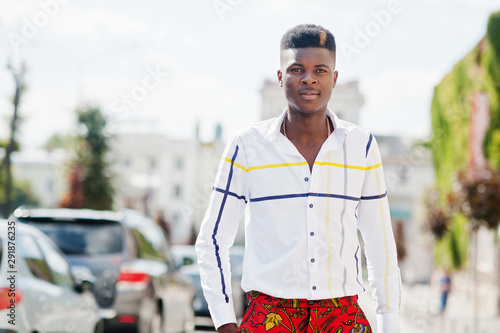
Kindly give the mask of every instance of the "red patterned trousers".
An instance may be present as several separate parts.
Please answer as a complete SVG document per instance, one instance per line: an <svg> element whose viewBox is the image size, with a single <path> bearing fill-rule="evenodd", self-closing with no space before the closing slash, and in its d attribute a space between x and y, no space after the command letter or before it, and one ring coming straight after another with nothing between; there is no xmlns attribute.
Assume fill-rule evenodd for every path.
<svg viewBox="0 0 500 333"><path fill-rule="evenodd" d="M351 296L313 301L309 301L305 299L285 299L273 297L259 292L253 291L246 294L251 302L242 320L239 330L242 333L258 333L262 332L281 333L286 333L291 332L295 333L304 332L317 333L321 332L334 333L372 333L371 326L357 302L357 296Z"/></svg>

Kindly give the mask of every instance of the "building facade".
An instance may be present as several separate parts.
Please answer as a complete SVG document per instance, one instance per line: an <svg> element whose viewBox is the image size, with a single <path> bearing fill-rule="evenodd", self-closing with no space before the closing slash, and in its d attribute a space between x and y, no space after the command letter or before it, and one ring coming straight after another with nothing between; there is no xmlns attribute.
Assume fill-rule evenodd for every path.
<svg viewBox="0 0 500 333"><path fill-rule="evenodd" d="M16 152L13 152L11 156L12 162L12 172L16 180L28 183L31 191L42 207L57 207L68 188L67 183L66 171L67 167L68 153L62 149L35 149Z"/></svg>

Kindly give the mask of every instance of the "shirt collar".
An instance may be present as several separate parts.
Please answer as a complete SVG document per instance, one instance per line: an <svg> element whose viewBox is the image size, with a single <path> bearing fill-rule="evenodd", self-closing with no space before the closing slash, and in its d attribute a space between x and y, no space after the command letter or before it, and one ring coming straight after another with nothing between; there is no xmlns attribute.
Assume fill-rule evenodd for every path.
<svg viewBox="0 0 500 333"><path fill-rule="evenodd" d="M318 155L325 153L329 151L338 149L343 143L347 130L345 123L332 111L327 107L327 115L332 122L334 131L332 133L324 143ZM292 155L300 155L300 154L292 143L284 137L280 130L285 116L287 113L286 108L279 116L275 118L271 125L265 138L272 140L277 144L279 149L285 153Z"/></svg>
<svg viewBox="0 0 500 333"><path fill-rule="evenodd" d="M339 149L343 143L345 139L347 131L346 125L344 121L337 117L338 116L328 108L327 111L327 115L331 120L333 124L334 131L332 133L325 142L322 147L318 155L325 153L329 151Z"/></svg>

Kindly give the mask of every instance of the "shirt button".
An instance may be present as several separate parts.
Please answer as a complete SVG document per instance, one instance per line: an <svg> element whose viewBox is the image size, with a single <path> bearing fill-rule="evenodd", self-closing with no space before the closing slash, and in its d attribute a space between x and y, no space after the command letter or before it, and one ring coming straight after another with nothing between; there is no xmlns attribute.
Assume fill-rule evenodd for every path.
<svg viewBox="0 0 500 333"><path fill-rule="evenodd" d="M316 286L313 286L312 289L315 290L316 290Z"/></svg>
<svg viewBox="0 0 500 333"><path fill-rule="evenodd" d="M313 208L313 204L309 204L309 207L312 208Z"/></svg>
<svg viewBox="0 0 500 333"><path fill-rule="evenodd" d="M314 257L313 259L312 257L311 262L313 262L314 264L315 260Z"/></svg>
<svg viewBox="0 0 500 333"><path fill-rule="evenodd" d="M304 179L305 182L308 182L309 180L308 176L307 178L306 176Z"/></svg>
<svg viewBox="0 0 500 333"><path fill-rule="evenodd" d="M314 236L314 232L310 232L310 236Z"/></svg>
<svg viewBox="0 0 500 333"><path fill-rule="evenodd" d="M309 300L308 303L310 305L312 305L316 302L313 300Z"/></svg>

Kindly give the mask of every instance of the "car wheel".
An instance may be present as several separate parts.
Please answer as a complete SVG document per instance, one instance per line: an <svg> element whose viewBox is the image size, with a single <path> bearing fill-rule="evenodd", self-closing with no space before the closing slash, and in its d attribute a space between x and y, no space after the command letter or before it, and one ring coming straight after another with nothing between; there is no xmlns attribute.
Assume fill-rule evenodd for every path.
<svg viewBox="0 0 500 333"><path fill-rule="evenodd" d="M150 329L149 333L163 333L164 325L163 321L163 317L157 308L151 319L150 325Z"/></svg>
<svg viewBox="0 0 500 333"><path fill-rule="evenodd" d="M104 324L102 320L100 320L96 325L95 330L94 328L94 333L104 333Z"/></svg>

